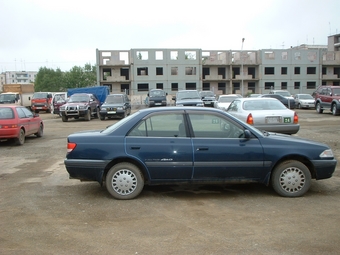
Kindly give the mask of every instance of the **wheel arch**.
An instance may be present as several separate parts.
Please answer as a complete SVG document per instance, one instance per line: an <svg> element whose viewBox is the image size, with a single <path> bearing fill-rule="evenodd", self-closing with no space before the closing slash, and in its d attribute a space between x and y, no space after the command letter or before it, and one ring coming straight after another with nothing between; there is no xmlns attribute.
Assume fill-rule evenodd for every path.
<svg viewBox="0 0 340 255"><path fill-rule="evenodd" d="M114 165L124 162L125 163L129 163L133 164L139 168L142 174L143 179L144 177L144 182L147 183L150 179L149 173L143 163L135 159L127 157L120 157L122 158L117 158L113 160L105 167L102 180L103 181L102 185L104 183L108 172Z"/></svg>
<svg viewBox="0 0 340 255"><path fill-rule="evenodd" d="M272 174L275 168L280 164L285 161L291 160L295 160L300 162L302 163L308 168L311 175L312 179L316 179L316 175L314 167L310 160L306 157L299 155L287 155L276 162L272 167L270 173L270 177L267 181L266 183L269 184L272 178Z"/></svg>

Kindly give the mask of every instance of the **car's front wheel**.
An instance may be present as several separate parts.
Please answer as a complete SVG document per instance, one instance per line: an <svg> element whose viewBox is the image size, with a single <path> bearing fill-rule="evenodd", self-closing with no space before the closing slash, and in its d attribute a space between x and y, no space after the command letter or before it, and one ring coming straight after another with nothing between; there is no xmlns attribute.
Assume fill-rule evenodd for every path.
<svg viewBox="0 0 340 255"><path fill-rule="evenodd" d="M144 186L144 181L142 173L138 167L130 163L120 163L113 166L108 172L105 180L105 184L108 191L113 197L117 199L124 200L132 199L138 196L141 192Z"/></svg>
<svg viewBox="0 0 340 255"><path fill-rule="evenodd" d="M309 190L311 183L311 175L309 169L302 163L298 161L294 160L288 160L279 164L274 170L272 174L271 183L274 190L280 195L286 197L298 197L303 195Z"/></svg>
<svg viewBox="0 0 340 255"><path fill-rule="evenodd" d="M91 109L88 109L86 113L85 118L86 121L90 121L91 119Z"/></svg>
<svg viewBox="0 0 340 255"><path fill-rule="evenodd" d="M318 101L316 104L316 111L319 113L323 113L323 108L322 110L321 105Z"/></svg>

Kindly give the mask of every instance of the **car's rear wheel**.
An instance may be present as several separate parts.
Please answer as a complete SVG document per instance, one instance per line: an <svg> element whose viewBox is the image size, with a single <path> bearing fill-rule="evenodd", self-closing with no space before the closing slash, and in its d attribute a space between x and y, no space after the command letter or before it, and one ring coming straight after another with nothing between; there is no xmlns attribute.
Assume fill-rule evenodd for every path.
<svg viewBox="0 0 340 255"><path fill-rule="evenodd" d="M25 141L25 131L22 129L21 129L18 137L14 139L16 145L23 145Z"/></svg>
<svg viewBox="0 0 340 255"><path fill-rule="evenodd" d="M100 112L99 108L96 108L96 112L94 116L94 117L98 119L100 117L99 110Z"/></svg>
<svg viewBox="0 0 340 255"><path fill-rule="evenodd" d="M38 132L34 134L38 137L42 137L43 135L43 126L41 123L38 131Z"/></svg>
<svg viewBox="0 0 340 255"><path fill-rule="evenodd" d="M100 115L100 120L105 120L105 116L104 115Z"/></svg>
<svg viewBox="0 0 340 255"><path fill-rule="evenodd" d="M316 111L319 113L323 113L323 108L322 110L321 105L318 101L316 104Z"/></svg>
<svg viewBox="0 0 340 255"><path fill-rule="evenodd" d="M117 199L124 200L132 199L138 196L141 192L144 186L144 181L142 173L138 167L130 163L120 163L113 166L109 171L106 177L105 183L108 191L113 197Z"/></svg>
<svg viewBox="0 0 340 255"><path fill-rule="evenodd" d="M311 175L309 169L302 163L298 161L294 160L288 160L279 164L273 171L271 181L273 189L280 195L286 197L298 197L303 195L309 190L311 183Z"/></svg>

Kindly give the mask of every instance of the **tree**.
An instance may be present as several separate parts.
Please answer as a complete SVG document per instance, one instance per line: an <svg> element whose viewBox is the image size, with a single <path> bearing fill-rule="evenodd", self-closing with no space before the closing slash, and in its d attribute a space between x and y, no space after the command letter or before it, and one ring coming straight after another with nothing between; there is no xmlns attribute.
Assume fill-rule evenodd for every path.
<svg viewBox="0 0 340 255"><path fill-rule="evenodd" d="M63 74L59 68L55 70L45 67L41 67L43 68L40 68L37 74L35 81L35 91L48 91L52 92L57 91L61 91L64 89L63 84Z"/></svg>
<svg viewBox="0 0 340 255"><path fill-rule="evenodd" d="M35 81L35 91L48 91L52 92L63 91L67 91L68 88L72 88L85 87L92 86L96 84L96 66L91 66L90 64L86 64L83 68L79 66L75 66L70 69L71 70L66 72L62 72L59 68L55 70L44 67L40 68L37 74Z"/></svg>

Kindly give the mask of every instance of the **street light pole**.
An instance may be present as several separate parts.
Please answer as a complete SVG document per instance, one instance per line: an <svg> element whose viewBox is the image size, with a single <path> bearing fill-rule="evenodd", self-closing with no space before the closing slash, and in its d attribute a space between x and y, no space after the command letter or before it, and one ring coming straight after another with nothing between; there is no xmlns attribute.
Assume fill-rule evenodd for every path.
<svg viewBox="0 0 340 255"><path fill-rule="evenodd" d="M240 58L241 56L241 92L243 97L244 95L244 85L243 78L244 80L243 76L244 74L243 67L243 45L245 38L242 38L241 54Z"/></svg>

